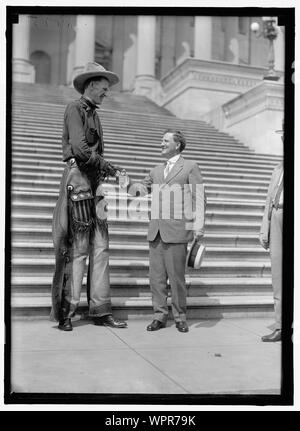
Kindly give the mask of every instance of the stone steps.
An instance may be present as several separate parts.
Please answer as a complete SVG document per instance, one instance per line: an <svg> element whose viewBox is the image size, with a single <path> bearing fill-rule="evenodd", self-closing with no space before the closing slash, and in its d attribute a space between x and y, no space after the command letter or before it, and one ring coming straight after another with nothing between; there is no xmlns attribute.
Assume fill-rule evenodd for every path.
<svg viewBox="0 0 300 431"><path fill-rule="evenodd" d="M261 193L261 195L253 191L249 192L249 191L246 192L242 190L220 190L216 187L211 189L207 187L206 192L207 199L219 198L221 199L234 200L249 201L247 200L256 201L260 199L264 200L265 194ZM13 190L13 201L19 203L29 201L36 201L38 198L41 202L46 201L55 203L58 197L58 192L41 190L35 190L31 189L27 190L19 190ZM15 198L14 196L18 196Z"/></svg>
<svg viewBox="0 0 300 431"><path fill-rule="evenodd" d="M209 318L238 317L252 316L261 317L272 313L273 307L273 299L271 295L260 296L256 297L234 296L229 297L222 295L211 297L187 297L187 319ZM112 297L112 307L114 311L114 316L123 319L145 318L147 316L149 319L153 314L151 298L129 297L115 297ZM31 317L35 315L42 316L49 316L51 308L51 300L49 295L28 296L28 293L25 297L21 296L12 297L12 305L15 317ZM82 299L77 313L87 313L87 302ZM170 306L170 297L167 304Z"/></svg>
<svg viewBox="0 0 300 431"><path fill-rule="evenodd" d="M52 189L59 186L61 175L52 176L48 179L47 176L37 175L25 173L13 172L12 179L13 188L17 189L18 187L31 188L35 189L41 187L45 190ZM239 180L238 186L236 186L236 182L232 179L224 178L217 178L207 177L203 175L205 187L218 186L219 188L242 187L246 189L253 189L258 192L265 191L268 187L268 181L249 180L243 179Z"/></svg>
<svg viewBox="0 0 300 431"><path fill-rule="evenodd" d="M203 174L203 178L208 177L236 179L240 179L255 178L253 179L261 178L266 181L270 179L272 170L259 170L253 166L249 168L232 166L229 163L222 166L218 166L219 171L217 174L215 165L213 162L203 167L199 165L200 169ZM21 159L13 161L12 170L13 176L18 172L24 175L25 173L29 175L43 175L48 177L48 174L53 174L49 176L58 178L61 176L65 166L62 164L58 165L54 163L52 164L45 161L37 162L33 164L31 161L23 161ZM124 162L123 164L132 181L142 181L149 172L149 168L140 168L140 169L128 166ZM111 183L116 186L116 180L111 181ZM233 168L235 172L232 174Z"/></svg>
<svg viewBox="0 0 300 431"><path fill-rule="evenodd" d="M278 159L273 160L264 155L259 154L255 155L249 154L244 151L239 151L234 148L224 147L224 146L214 150L210 145L199 144L191 145L186 149L185 158L192 159L201 158L202 156L223 157L223 156L250 161L261 161L272 165L277 163ZM153 145L135 144L127 144L125 151L123 142L114 141L113 143L107 143L105 153L113 154L120 151L124 153L127 158L133 156L133 160L145 160L145 156L151 157L152 161L162 162L157 146L157 143ZM62 152L60 138L55 144L51 143L33 143L28 149L28 143L20 138L14 140L14 152L25 152L29 155L39 154L42 157L46 157L59 156L62 161Z"/></svg>
<svg viewBox="0 0 300 431"><path fill-rule="evenodd" d="M257 195L257 199L265 199L267 192L267 187L260 186L254 185L247 185L243 184L241 185L225 184L221 185L213 183L208 182L204 182L205 188L207 194L211 193L222 192L240 192L238 193L244 192L246 197L248 193L254 193ZM60 181L52 182L46 182L46 181L37 183L33 181L16 180L14 179L12 183L12 189L19 192L42 193L44 192L56 194L59 187ZM128 200L133 198L128 194ZM119 195L116 195L116 198L119 198Z"/></svg>
<svg viewBox="0 0 300 431"><path fill-rule="evenodd" d="M212 143L207 139L200 139L198 137L196 141L189 141L188 145L185 152L185 157L194 160L199 160L203 157L215 159L219 157L230 157L235 160L244 161L274 166L281 160L277 156L269 157L263 154L250 154L246 151L237 149L235 145L231 145L223 142L214 140ZM105 135L106 148L105 153L123 153L129 157L134 156L134 160L143 160L143 156L147 155L151 162L161 162L160 151L160 139L153 139L153 137L146 137L143 132L142 143L140 138L123 135L119 136L113 133ZM13 138L17 148L22 152L22 148L30 143L30 148L28 151L33 154L37 152L42 155L52 155L61 157L61 133L56 136L36 135L24 133L13 133Z"/></svg>
<svg viewBox="0 0 300 431"><path fill-rule="evenodd" d="M264 200L252 202L248 201L241 202L241 201L223 202L217 199L212 199L207 202L206 209L208 213L214 214L229 213L243 216L249 214L254 216L258 215L262 216L264 205ZM114 208L116 205L124 211L124 208L133 207L139 203L141 209L145 210L150 208L151 200L148 196L141 198L135 198L128 195L124 196L122 195L106 194L105 198L109 207ZM54 207L54 204L50 202L38 202L39 207L29 201L24 201L22 202L18 201L18 193L13 198L14 214L31 214L35 215L40 214L50 214Z"/></svg>
<svg viewBox="0 0 300 431"><path fill-rule="evenodd" d="M60 85L58 86L43 84L32 84L16 82L13 82L12 91L12 98L17 107L21 103L33 103L34 105L47 106L50 110L52 104L55 106L63 106L79 97L79 95L74 88ZM111 109L128 111L128 107L139 112L160 114L166 116L173 116L170 112L164 108L159 107L153 102L148 99L144 96L136 95L129 92L122 92L110 91L109 95L106 99L106 106Z"/></svg>
<svg viewBox="0 0 300 431"><path fill-rule="evenodd" d="M229 260L242 261L246 260L253 261L255 260L264 261L268 260L268 253L263 249L257 249L257 247L230 247L218 246L220 247L206 246L205 260L210 261L220 261ZM54 257L53 242L29 242L12 241L12 250L13 254L16 258L20 258L24 257L29 258L50 258ZM148 244L135 244L117 243L119 244L110 243L110 257L113 259L138 259L140 260L147 259L149 254L149 249Z"/></svg>
<svg viewBox="0 0 300 431"><path fill-rule="evenodd" d="M152 166L156 163L162 163L162 159L158 157L160 155L153 152L147 154L146 148L140 147L132 151L127 148L125 150L124 145L117 145L112 148L106 149L105 156L108 159L115 157L127 159L138 166L145 164L145 155L148 155L146 164ZM191 151L187 152L189 160L193 158L196 160L206 161L222 159L237 162L242 165L245 164L251 165L252 163L258 167L267 168L270 166L274 169L274 163L266 160L252 157L232 155L225 152L221 153L218 152L212 153L199 150L192 155ZM61 149L51 150L51 152L41 152L37 149L36 151L32 150L26 151L15 148L14 157L32 160L48 160L51 156L51 160L58 163L62 161Z"/></svg>
<svg viewBox="0 0 300 431"><path fill-rule="evenodd" d="M218 295L233 296L237 295L244 296L254 294L259 296L264 295L268 295L272 290L272 286L269 278L265 277L246 277L232 278L228 277L224 278L204 278L199 276L191 277L186 274L186 285L188 289L188 296L214 296ZM138 278L132 277L118 277L114 276L110 278L111 288L115 296L133 296L148 297L151 295L148 277L142 277ZM12 280L15 286L14 293L25 295L28 293L38 296L39 294L46 295L50 294L52 280L52 276L44 276L14 276ZM83 297L86 292L86 277L83 278Z"/></svg>
<svg viewBox="0 0 300 431"><path fill-rule="evenodd" d="M104 116L101 115L101 121L105 130L104 136L111 135L124 137L125 136L130 136L137 140L145 137L150 138L155 142L160 141L163 133L168 125L164 124L153 131L151 129L151 123L148 125L143 123L142 125L136 122L132 123L125 119L108 119L104 120ZM18 134L31 132L34 136L38 134L40 130L49 134L49 137L60 137L63 125L62 120L63 114L59 117L52 117L52 127L48 126L51 124L51 116L46 113L43 122L35 120L35 115L42 115L39 113L35 113L29 114L27 113L23 115L23 121L22 123L15 121L12 130L16 135ZM234 143L238 150L239 149L245 148L242 144L235 140L235 139L210 129L201 128L203 129L198 129L186 131L182 130L184 132L188 142L197 140L198 139L202 140L204 139L227 143L233 145ZM132 130L134 127L134 136L132 136Z"/></svg>
<svg viewBox="0 0 300 431"><path fill-rule="evenodd" d="M255 183L256 187L258 185L267 186L270 179L270 173L266 174L243 172L232 172L232 170L227 170L223 169L222 171L215 169L212 167L201 168L201 171L203 178L212 183L213 182L219 184L225 182L233 184L249 182L249 184ZM30 179L39 183L40 180L46 179L60 181L64 166L62 163L59 167L50 169L45 166L38 166L30 165L30 169L28 169L28 165L23 166L19 164L14 163L12 167L12 179ZM115 182L113 183L109 182L110 185L115 187ZM139 171L135 175L141 175Z"/></svg>
<svg viewBox="0 0 300 431"><path fill-rule="evenodd" d="M205 227L207 233L221 233L251 234L259 235L260 223L246 221L236 222L233 224L230 220L217 222L218 221L206 222ZM148 218L141 219L137 218L120 218L114 217L116 218L109 217L108 224L110 228L126 229L130 230L145 231L147 228L149 223ZM51 216L42 216L34 217L31 215L19 215L13 216L12 221L13 228L14 227L21 224L24 229L27 229L33 225L33 219L38 223L40 227L44 227L51 226Z"/></svg>
<svg viewBox="0 0 300 431"><path fill-rule="evenodd" d="M245 222L260 223L263 214L259 212L255 213L220 211L212 211L206 210L206 223L207 227L211 223L225 223L231 221L233 224L241 222ZM122 206L117 201L116 204L108 204L108 219L111 220L115 218L116 220L120 217L127 217L132 220L141 219L147 222L149 218L150 205L141 205L131 202L127 205ZM25 214L29 220L34 211L35 205L26 208L24 204L23 206L26 211L23 211L16 214L20 220ZM33 219L37 220L38 216ZM19 205L19 211L21 206L23 205ZM52 210L54 209L54 204Z"/></svg>
<svg viewBox="0 0 300 431"><path fill-rule="evenodd" d="M257 259L253 261L203 261L201 268L201 277L207 277L270 277L270 261L260 261ZM11 262L13 271L15 275L21 275L25 277L33 274L37 276L40 274L51 276L54 270L54 258L43 258L37 257L34 259L22 257L14 257ZM148 259L140 259L136 257L136 259L125 259L110 258L110 267L113 274L118 276L128 277L133 275L137 277L148 277L149 265ZM189 268L187 273L192 277L198 275L198 271Z"/></svg>
<svg viewBox="0 0 300 431"><path fill-rule="evenodd" d="M33 246L37 243L44 242L52 242L52 230L50 226L50 219L45 227L41 226L40 221L32 216L28 225L23 221L21 215L18 222L13 218L13 225L11 231L12 237L12 241L21 242L21 243L30 241ZM207 246L238 247L253 247L259 245L258 235L254 234L238 234L234 233L206 233L205 238L205 242ZM123 244L148 244L146 239L147 235L147 229L139 231L133 230L131 231L126 228L120 229L116 226L110 226L110 230L109 234L110 240L110 244L115 244L123 246Z"/></svg>
<svg viewBox="0 0 300 431"><path fill-rule="evenodd" d="M105 108L98 111L104 131L105 158L115 164L125 167L133 181L141 181L154 165L162 162L160 155L160 143L163 132L170 127L183 131L187 139L187 147L184 153L185 158L197 161L203 176L207 194L206 230L205 239L207 251L200 271L188 269L186 276L188 291L188 317L216 317L221 316L268 315L273 311L273 305L269 255L259 244L258 237L267 189L272 171L281 158L264 154L256 154L234 138L201 121L177 119L145 98L132 98L128 105L129 94L114 93ZM12 311L15 316L45 316L49 314L51 303L50 294L54 265L54 255L51 230L52 216L63 169L61 146L62 120L66 103L77 97L71 89L46 86L15 85L13 91L11 172L12 176L11 252L12 276ZM152 314L151 298L148 275L149 271L147 233L150 197L135 199L120 191L114 179L109 179L104 187L109 207L110 257L112 300L114 312L118 317L136 316L141 317ZM85 312L87 308L84 285L80 311ZM140 205L139 212L130 211L138 201Z"/></svg>

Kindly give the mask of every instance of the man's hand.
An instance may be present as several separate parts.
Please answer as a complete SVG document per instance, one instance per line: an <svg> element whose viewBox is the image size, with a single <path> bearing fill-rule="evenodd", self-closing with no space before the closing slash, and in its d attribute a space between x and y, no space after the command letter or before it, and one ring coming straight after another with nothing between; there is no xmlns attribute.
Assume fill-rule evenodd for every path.
<svg viewBox="0 0 300 431"><path fill-rule="evenodd" d="M194 232L194 239L198 242L202 240L204 235L202 234L204 233L198 233Z"/></svg>
<svg viewBox="0 0 300 431"><path fill-rule="evenodd" d="M259 240L262 247L266 250L269 248L269 243L268 241L264 239L262 234L259 235Z"/></svg>
<svg viewBox="0 0 300 431"><path fill-rule="evenodd" d="M118 182L121 189L126 189L130 182L129 177L125 169L120 170L122 171L117 171L116 176Z"/></svg>
<svg viewBox="0 0 300 431"><path fill-rule="evenodd" d="M126 173L125 169L124 169L119 166L114 166L115 172L115 177L118 178L121 174L121 173L125 172Z"/></svg>

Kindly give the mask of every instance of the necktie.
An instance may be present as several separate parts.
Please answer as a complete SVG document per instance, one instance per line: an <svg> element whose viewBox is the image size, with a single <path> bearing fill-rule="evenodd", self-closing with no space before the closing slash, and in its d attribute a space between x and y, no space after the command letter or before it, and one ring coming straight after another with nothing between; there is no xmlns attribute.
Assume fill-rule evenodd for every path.
<svg viewBox="0 0 300 431"><path fill-rule="evenodd" d="M171 163L167 162L166 161L166 166L164 170L164 177L165 179L168 175L171 169L170 170L171 166Z"/></svg>
<svg viewBox="0 0 300 431"><path fill-rule="evenodd" d="M283 175L282 173L278 187L273 201L273 205L277 210L278 208L279 202L281 193L283 189Z"/></svg>

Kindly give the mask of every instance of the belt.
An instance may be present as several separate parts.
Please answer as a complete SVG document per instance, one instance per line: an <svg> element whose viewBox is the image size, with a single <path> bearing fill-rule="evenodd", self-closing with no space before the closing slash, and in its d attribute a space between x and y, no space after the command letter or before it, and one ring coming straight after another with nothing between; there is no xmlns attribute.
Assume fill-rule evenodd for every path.
<svg viewBox="0 0 300 431"><path fill-rule="evenodd" d="M70 167L75 165L76 167L76 162L75 158L71 158L66 161L67 166L68 166Z"/></svg>

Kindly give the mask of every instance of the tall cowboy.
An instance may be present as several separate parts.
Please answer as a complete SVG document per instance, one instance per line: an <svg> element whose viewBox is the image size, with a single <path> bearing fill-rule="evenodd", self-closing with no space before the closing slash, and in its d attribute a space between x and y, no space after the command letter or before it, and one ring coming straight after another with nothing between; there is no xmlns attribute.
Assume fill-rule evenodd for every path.
<svg viewBox="0 0 300 431"><path fill-rule="evenodd" d="M76 76L73 82L74 88L81 94L80 98L67 105L64 115L64 120L62 142L63 160L66 164L61 182L59 197L53 214L53 237L56 264L52 287L52 318L60 322L58 328L65 331L69 331L73 329L71 320L79 304L87 258L89 257L89 264L87 278L87 295L89 307L89 316L93 319L95 324L120 328L125 328L127 324L113 318L111 306L109 272L108 232L106 216L107 206L101 184L107 176L118 177L121 169L112 165L103 158L104 145L102 128L96 110L102 103L111 85L118 83L119 79L117 75L96 63L88 63L83 72Z"/></svg>

